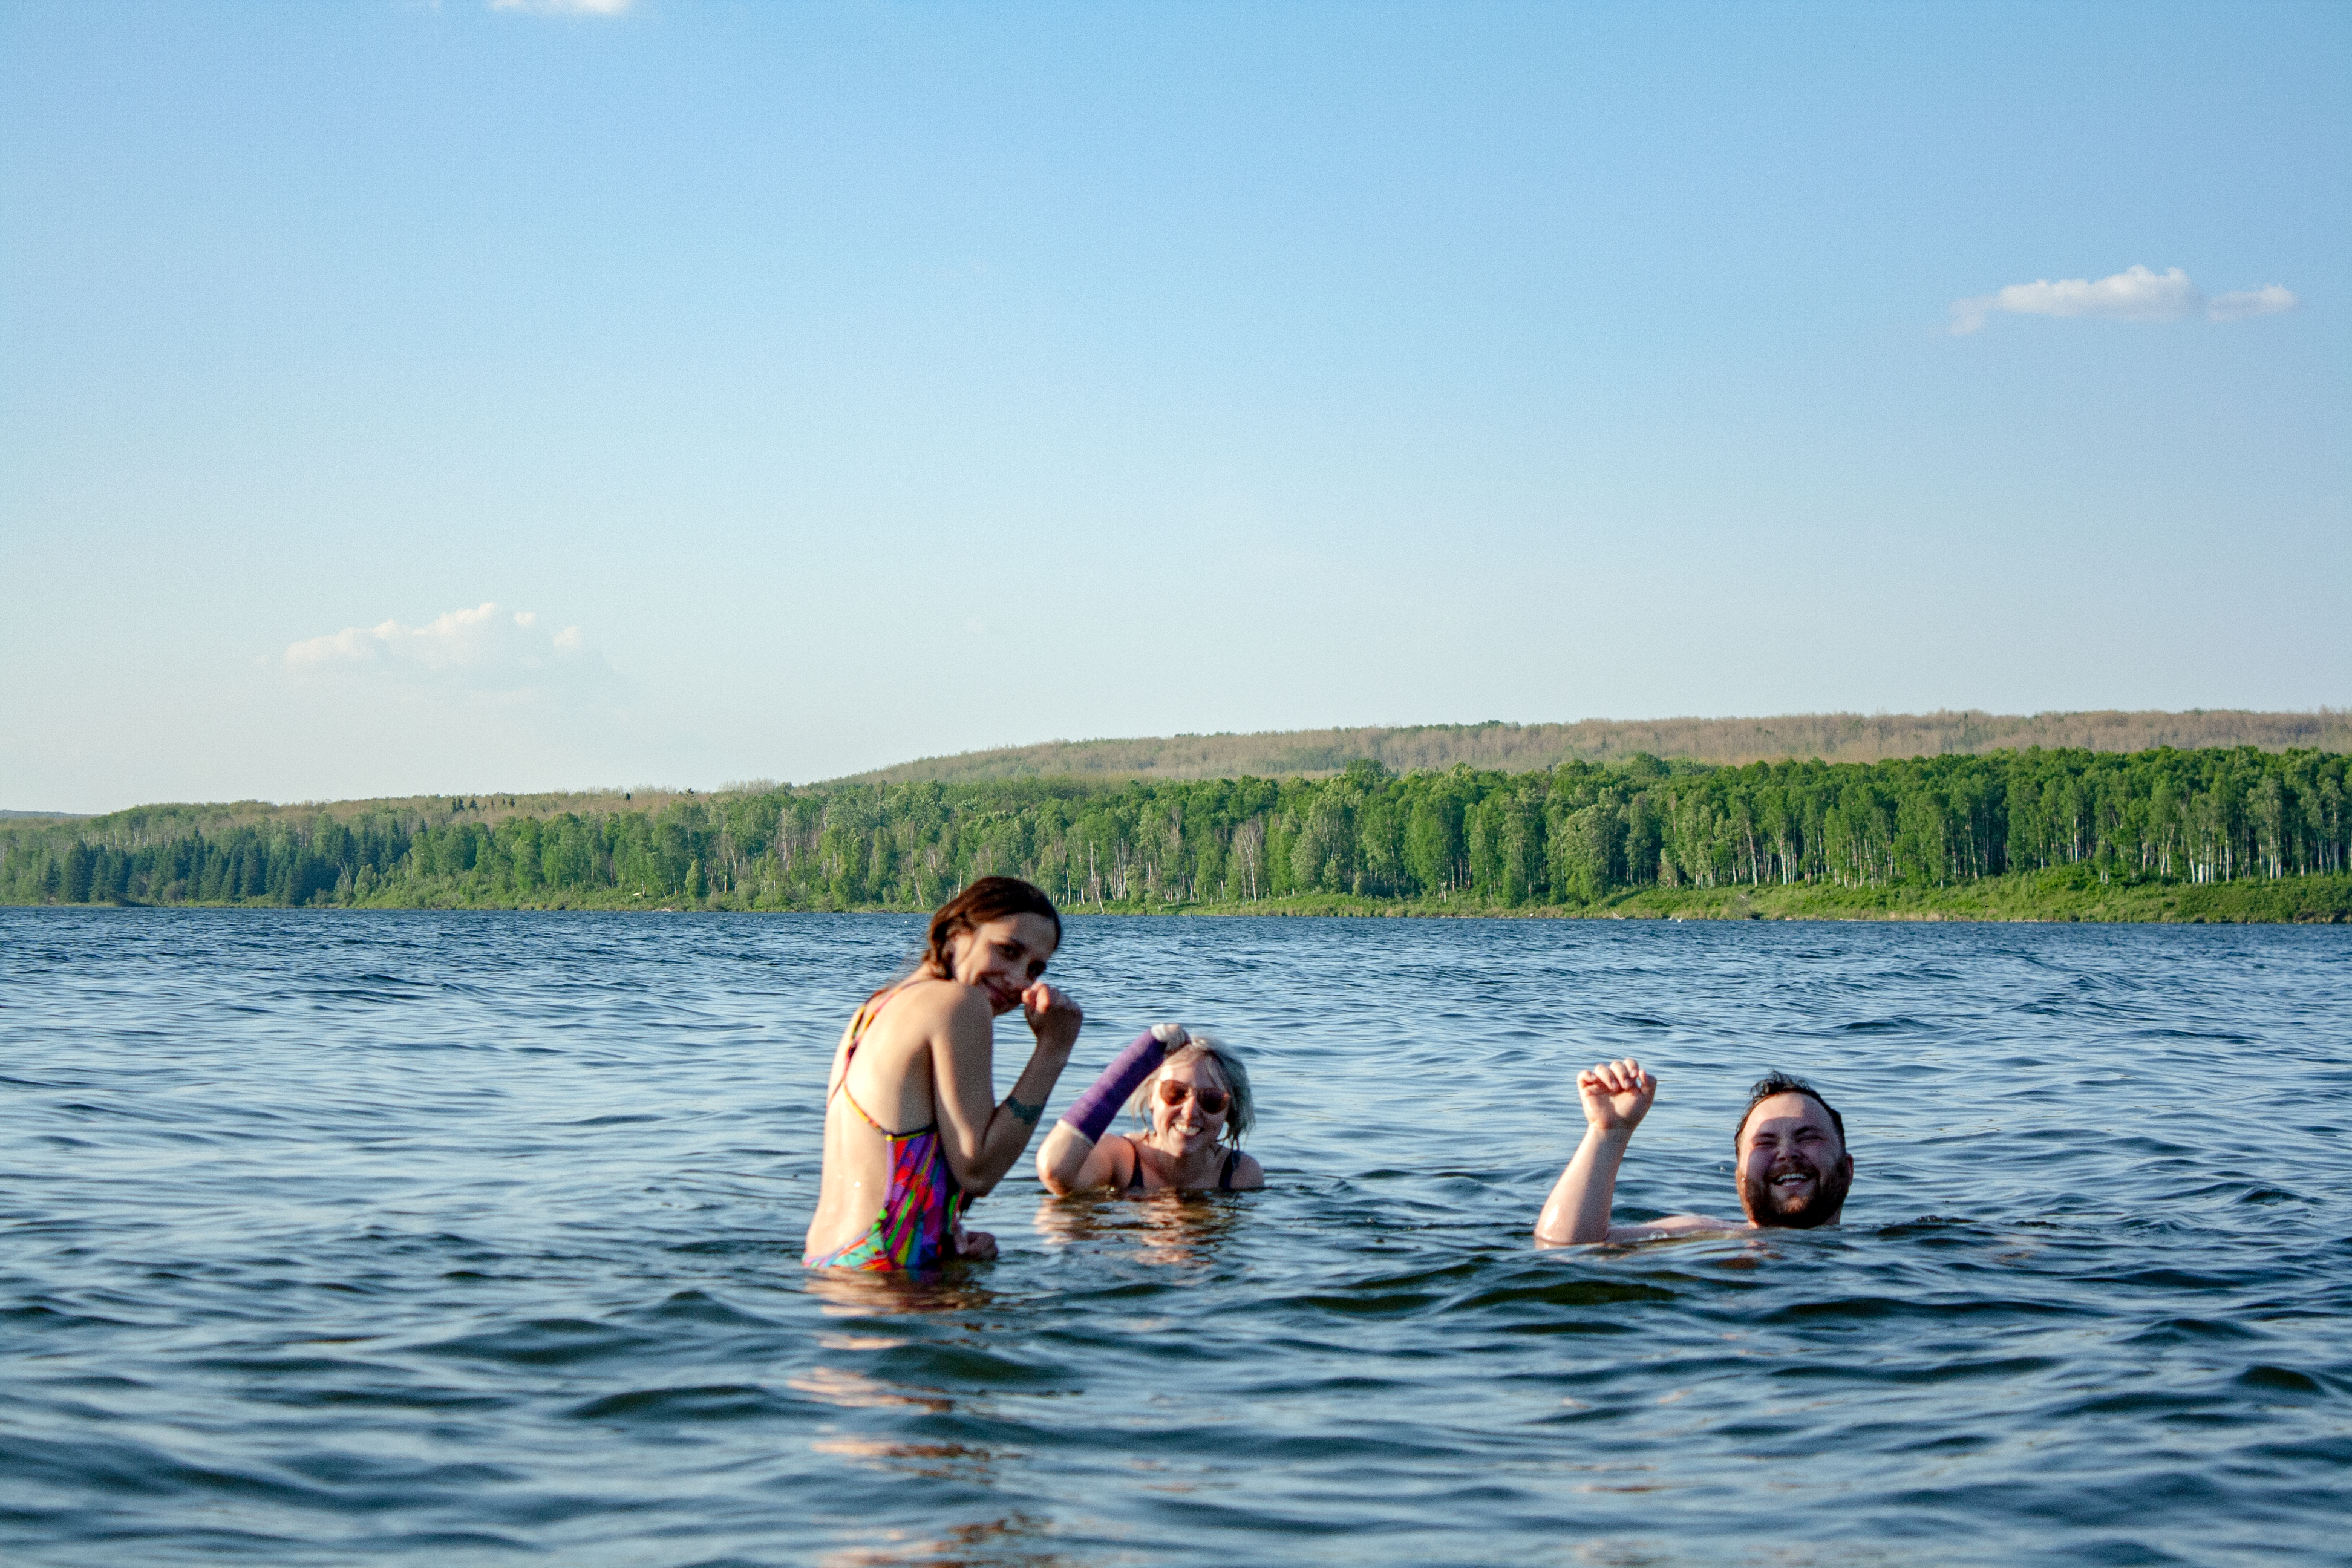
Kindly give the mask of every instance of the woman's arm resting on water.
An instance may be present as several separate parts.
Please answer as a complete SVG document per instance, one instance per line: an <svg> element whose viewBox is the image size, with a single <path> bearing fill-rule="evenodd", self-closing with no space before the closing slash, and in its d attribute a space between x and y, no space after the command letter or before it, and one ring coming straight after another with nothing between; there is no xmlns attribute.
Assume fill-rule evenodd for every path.
<svg viewBox="0 0 2352 1568"><path fill-rule="evenodd" d="M1572 1245L1633 1237L1613 1237L1609 1221L1616 1176L1631 1136L1654 1102L1658 1080L1630 1059L1602 1063L1578 1075L1578 1088L1587 1124L1582 1141L1556 1184L1539 1216L1535 1233L1538 1242L1553 1245ZM1629 1227L1649 1233L1656 1226Z"/></svg>
<svg viewBox="0 0 2352 1568"><path fill-rule="evenodd" d="M1056 1194L1065 1194L1117 1182L1118 1173L1116 1157L1100 1142L1090 1143L1066 1121L1059 1121L1040 1145L1036 1172L1041 1184Z"/></svg>
<svg viewBox="0 0 2352 1568"><path fill-rule="evenodd" d="M1067 1194L1117 1180L1117 1160L1103 1144L1104 1135L1118 1112L1141 1082L1160 1066L1170 1050L1184 1044L1189 1037L1179 1025L1165 1023L1146 1031L1119 1054L1071 1108L1064 1113L1041 1147L1037 1163L1039 1180L1055 1194Z"/></svg>
<svg viewBox="0 0 2352 1568"><path fill-rule="evenodd" d="M1024 1152L1054 1085L1066 1063L1082 1022L1082 1013L1067 996L1040 981L1023 994L1024 1015L1036 1038L1033 1053L1002 1104L992 1101L992 1016L982 994L972 990L959 999L947 1017L943 1038L934 1036L934 1083L944 1152L960 1187L974 1199L992 1189Z"/></svg>

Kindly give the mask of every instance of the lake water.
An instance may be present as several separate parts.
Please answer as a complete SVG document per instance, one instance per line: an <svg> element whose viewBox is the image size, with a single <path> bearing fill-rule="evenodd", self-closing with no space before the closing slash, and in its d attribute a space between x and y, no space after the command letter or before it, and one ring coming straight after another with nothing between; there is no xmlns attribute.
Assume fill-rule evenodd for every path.
<svg viewBox="0 0 2352 1568"><path fill-rule="evenodd" d="M1092 1564L1097 1563L2290 1563L2352 1561L2352 938L2334 929L1075 919L1054 972L1089 1013L1056 1112L1138 1027L1164 1016L1215 1028L1253 1054L1267 1192L1198 1198L1045 1200L1026 1163L974 1212L1003 1256L939 1282L832 1281L800 1269L826 1065L839 1026L917 938L909 919L0 910L0 1557L13 1563ZM1812 1076L1846 1114L1859 1170L1844 1227L1825 1233L1537 1252L1531 1220L1580 1129L1573 1073L1623 1053L1654 1066L1664 1087L1627 1162L1619 1214L1734 1209L1728 1140L1748 1081L1772 1066ZM1017 1022L1000 1031L1000 1090L1026 1050Z"/></svg>

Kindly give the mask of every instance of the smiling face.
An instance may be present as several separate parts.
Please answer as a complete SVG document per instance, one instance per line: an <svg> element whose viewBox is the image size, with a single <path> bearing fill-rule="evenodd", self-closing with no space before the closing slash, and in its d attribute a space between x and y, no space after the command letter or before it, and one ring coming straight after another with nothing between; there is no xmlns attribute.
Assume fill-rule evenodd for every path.
<svg viewBox="0 0 2352 1568"><path fill-rule="evenodd" d="M1809 1228L1836 1222L1851 1184L1853 1164L1825 1107L1808 1095L1782 1092L1755 1104L1738 1140L1738 1179L1742 1205L1750 1221L1761 1227Z"/></svg>
<svg viewBox="0 0 2352 1568"><path fill-rule="evenodd" d="M1192 1154L1218 1142L1225 1131L1232 1111L1231 1087L1214 1058L1205 1053L1182 1052L1163 1068L1149 1089L1153 1142L1165 1152L1181 1157ZM1203 1091L1220 1102L1214 1113L1207 1110L1202 1103Z"/></svg>
<svg viewBox="0 0 2352 1568"><path fill-rule="evenodd" d="M1020 1006L1022 994L1042 976L1057 942L1055 923L1042 915L1024 913L1005 916L955 931L948 940L953 980L986 993L994 1014L1002 1015Z"/></svg>

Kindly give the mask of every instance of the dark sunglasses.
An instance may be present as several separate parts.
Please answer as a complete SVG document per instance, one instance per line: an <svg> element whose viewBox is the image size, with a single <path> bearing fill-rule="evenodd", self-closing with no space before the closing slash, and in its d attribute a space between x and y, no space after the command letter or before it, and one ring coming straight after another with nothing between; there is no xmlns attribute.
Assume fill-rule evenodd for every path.
<svg viewBox="0 0 2352 1568"><path fill-rule="evenodd" d="M1226 1089L1162 1079L1158 1086L1159 1098L1163 1104L1171 1107L1181 1105L1187 1098L1193 1099L1202 1113L1213 1116L1224 1113L1230 1102L1230 1094Z"/></svg>

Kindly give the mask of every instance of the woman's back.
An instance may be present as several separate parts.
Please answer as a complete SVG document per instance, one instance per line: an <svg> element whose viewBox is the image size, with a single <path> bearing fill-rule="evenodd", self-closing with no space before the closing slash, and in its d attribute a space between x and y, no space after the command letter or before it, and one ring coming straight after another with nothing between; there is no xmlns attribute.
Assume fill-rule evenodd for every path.
<svg viewBox="0 0 2352 1568"><path fill-rule="evenodd" d="M913 1166L945 1165L939 1132L931 1047L933 1033L966 989L950 982L918 978L868 999L844 1031L829 1074L824 1133L824 1173L817 1208L808 1230L805 1253L813 1260L852 1247L896 1198L903 1205L907 1194L896 1191ZM951 1203L950 1193L941 1193L940 1202Z"/></svg>
<svg viewBox="0 0 2352 1568"><path fill-rule="evenodd" d="M989 1255L993 1240L975 1234L965 1247L959 1222L966 1202L990 1191L1021 1153L1080 1026L1079 1011L1040 978L1060 939L1059 918L1041 891L1011 878L976 881L933 916L925 954L913 979L870 997L842 1035L829 1073L824 1115L824 1168L818 1203L806 1237L805 1261L812 1266L884 1269L929 1268L959 1254ZM994 1018L1015 1008L1024 1012L1037 1044L1011 1096L996 1103L992 1068Z"/></svg>

